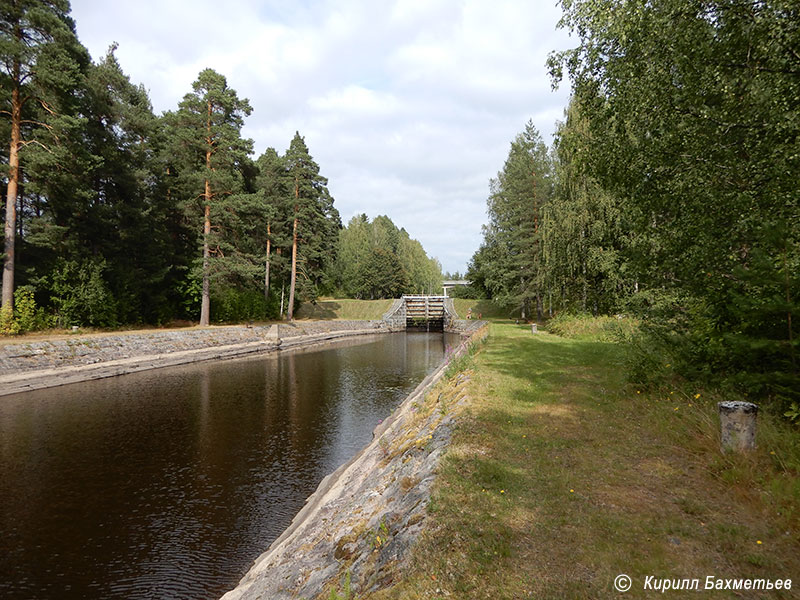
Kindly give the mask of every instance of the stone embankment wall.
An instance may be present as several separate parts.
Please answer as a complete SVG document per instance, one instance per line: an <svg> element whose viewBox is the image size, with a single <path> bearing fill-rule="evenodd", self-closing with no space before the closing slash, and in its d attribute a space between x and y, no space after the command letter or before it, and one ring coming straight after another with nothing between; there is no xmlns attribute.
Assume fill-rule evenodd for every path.
<svg viewBox="0 0 800 600"><path fill-rule="evenodd" d="M404 299L396 299L387 312L383 315L382 320L394 331L404 330L406 327L406 307Z"/></svg>
<svg viewBox="0 0 800 600"><path fill-rule="evenodd" d="M345 579L349 577L351 592L357 596L390 586L407 564L410 549L426 524L428 503L438 463L450 440L455 420L467 401L466 390L470 372L460 373L448 381L444 377L447 367L445 363L425 380L375 432L371 443L349 462L324 479L288 528L255 563L236 588L223 596L223 600L248 600L328 599L332 589L342 593ZM489 329L484 321L465 324L471 331L451 359L468 350L468 345L484 338Z"/></svg>
<svg viewBox="0 0 800 600"><path fill-rule="evenodd" d="M146 369L273 350L278 347L278 339L282 348L312 344L344 336L388 332L388 326L381 321L311 321L276 325L247 327L239 326L124 333L62 336L56 339L8 342L0 345L0 395L134 372Z"/></svg>
<svg viewBox="0 0 800 600"><path fill-rule="evenodd" d="M308 345L347 336L403 330L406 326L383 320L363 321L343 321L303 321L265 326L233 326L109 334L66 335L44 340L14 340L0 344L0 396L48 387L129 373L149 369L205 360L228 358L240 355ZM451 321L447 331L469 333L471 325L466 321Z"/></svg>
<svg viewBox="0 0 800 600"><path fill-rule="evenodd" d="M452 333L457 333L463 336L471 336L476 332L486 328L487 324L487 321L472 320L452 319L448 324L446 331Z"/></svg>

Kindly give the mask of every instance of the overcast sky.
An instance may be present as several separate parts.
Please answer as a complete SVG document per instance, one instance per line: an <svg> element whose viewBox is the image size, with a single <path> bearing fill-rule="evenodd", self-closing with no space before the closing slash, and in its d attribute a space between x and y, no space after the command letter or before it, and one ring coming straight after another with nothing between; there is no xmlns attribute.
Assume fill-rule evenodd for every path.
<svg viewBox="0 0 800 600"><path fill-rule="evenodd" d="M354 214L386 215L420 241L429 254L438 258L445 270L462 272L481 240L481 225L485 222L488 181L502 167L511 141L530 118L549 145L556 121L562 119L568 96L568 85L553 93L545 65L548 52L570 46L568 35L555 27L561 13L554 0L122 0L71 0L79 37L97 62L113 42L118 42L117 59L133 82L147 87L156 113L174 109L203 68L211 67L224 75L240 97L248 98L253 108L242 134L254 140L256 157L271 145L283 154L296 130L300 132L325 177L345 225Z"/></svg>

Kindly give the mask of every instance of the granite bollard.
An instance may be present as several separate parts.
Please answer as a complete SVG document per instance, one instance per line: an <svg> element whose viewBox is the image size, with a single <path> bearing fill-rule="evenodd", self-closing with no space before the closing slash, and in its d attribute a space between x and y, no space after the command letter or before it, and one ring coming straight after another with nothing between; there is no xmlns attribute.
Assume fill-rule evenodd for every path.
<svg viewBox="0 0 800 600"><path fill-rule="evenodd" d="M717 403L720 416L721 432L721 448L723 452L746 452L756 448L756 421L758 406L750 402L736 401L725 401Z"/></svg>

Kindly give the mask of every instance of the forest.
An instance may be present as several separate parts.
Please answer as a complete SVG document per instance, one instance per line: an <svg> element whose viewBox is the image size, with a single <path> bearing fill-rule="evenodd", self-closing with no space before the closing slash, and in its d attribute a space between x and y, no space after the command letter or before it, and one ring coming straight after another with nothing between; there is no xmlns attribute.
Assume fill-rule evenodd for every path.
<svg viewBox="0 0 800 600"><path fill-rule="evenodd" d="M133 84L116 59L114 46L95 64L78 39L67 0L24 0L0 5L0 138L7 141L0 150L7 174L3 181L5 208L1 332L16 333L55 326L112 327L131 324L157 324L186 320L201 323L292 317L300 301L313 301L322 293L344 293L356 298L380 298L437 289L442 278L440 264L387 217L358 216L344 229L323 175L299 131L283 154L270 147L255 159L253 141L242 137L242 128L253 107L229 87L225 76L208 68L202 71L175 110L155 115L144 86Z"/></svg>
<svg viewBox="0 0 800 600"><path fill-rule="evenodd" d="M486 295L516 310L519 317L540 319L566 313L631 314L641 322L638 333L625 341L633 351L629 370L636 381L658 383L676 375L724 383L755 398L774 397L784 408L800 399L797 334L793 323L800 295L800 195L797 184L800 167L800 8L796 2L660 0L651 4L613 0L562 0L563 24L578 41L575 49L550 55L549 66L554 86L568 76L573 96L552 148L547 148L531 123L513 140L505 164L491 183L483 242L471 261L467 275L476 296Z"/></svg>

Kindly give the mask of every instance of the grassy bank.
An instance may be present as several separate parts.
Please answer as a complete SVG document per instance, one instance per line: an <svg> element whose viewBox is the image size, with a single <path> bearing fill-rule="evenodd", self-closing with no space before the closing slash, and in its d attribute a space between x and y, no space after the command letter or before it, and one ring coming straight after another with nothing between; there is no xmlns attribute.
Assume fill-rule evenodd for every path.
<svg viewBox="0 0 800 600"><path fill-rule="evenodd" d="M323 299L314 303L303 303L295 315L299 319L324 320L330 319L349 320L379 320L391 306L393 300L365 300L343 299Z"/></svg>
<svg viewBox="0 0 800 600"><path fill-rule="evenodd" d="M479 300L454 298L454 306L460 318L466 319L467 311L471 309L473 319L481 318L484 319L501 319L514 318L509 314L512 310L500 306L489 300Z"/></svg>
<svg viewBox="0 0 800 600"><path fill-rule="evenodd" d="M570 339L544 333L534 336L526 326L494 322L489 343L473 360L468 392L472 403L441 466L441 472L430 507L435 522L415 548L408 577L370 599L493 598L618 598L612 582L622 572L632 577L633 587L624 597L655 597L659 592L642 590L646 576L700 579L701 590L706 577L794 579L790 592L747 592L745 597L796 598L800 587L800 444L797 432L766 413L759 416L759 449L750 456L724 456L719 453L715 398L703 389L676 389L650 395L624 383L619 346L585 337ZM729 591L705 591L703 598L737 598ZM683 597L692 592L672 592L672 597Z"/></svg>
<svg viewBox="0 0 800 600"><path fill-rule="evenodd" d="M297 312L297 319L318 319L365 320L380 319L391 306L392 300L319 299L315 304L309 303L303 303ZM471 308L473 317L477 319L479 314L485 319L499 319L508 318L508 310L496 305L491 301L487 300L454 299L454 305L460 318L466 318L467 312Z"/></svg>

